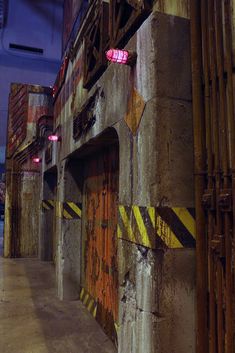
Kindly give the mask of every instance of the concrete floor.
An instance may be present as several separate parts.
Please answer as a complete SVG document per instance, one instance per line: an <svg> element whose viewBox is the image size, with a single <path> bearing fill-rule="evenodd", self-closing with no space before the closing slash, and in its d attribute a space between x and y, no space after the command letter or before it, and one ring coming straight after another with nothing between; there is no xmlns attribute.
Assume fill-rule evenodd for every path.
<svg viewBox="0 0 235 353"><path fill-rule="evenodd" d="M0 256L0 353L7 353L113 353L117 352L115 348L96 322L79 301L67 302L60 301L56 298L54 282L54 268L51 264L39 261L35 259L5 259Z"/></svg>

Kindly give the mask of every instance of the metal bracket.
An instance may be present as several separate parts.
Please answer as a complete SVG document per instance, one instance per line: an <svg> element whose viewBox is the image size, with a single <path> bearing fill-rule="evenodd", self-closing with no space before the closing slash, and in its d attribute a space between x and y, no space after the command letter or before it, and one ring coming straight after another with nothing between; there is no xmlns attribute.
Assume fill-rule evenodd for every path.
<svg viewBox="0 0 235 353"><path fill-rule="evenodd" d="M211 249L221 258L224 258L225 256L225 239L224 235L216 235L215 234L214 239L211 240L210 245Z"/></svg>
<svg viewBox="0 0 235 353"><path fill-rule="evenodd" d="M230 189L223 189L225 190L221 190L221 192L218 198L218 205L222 212L232 212L232 190Z"/></svg>
<svg viewBox="0 0 235 353"><path fill-rule="evenodd" d="M202 198L202 202L204 209L208 211L212 211L215 210L215 193L213 189L207 189L203 195Z"/></svg>

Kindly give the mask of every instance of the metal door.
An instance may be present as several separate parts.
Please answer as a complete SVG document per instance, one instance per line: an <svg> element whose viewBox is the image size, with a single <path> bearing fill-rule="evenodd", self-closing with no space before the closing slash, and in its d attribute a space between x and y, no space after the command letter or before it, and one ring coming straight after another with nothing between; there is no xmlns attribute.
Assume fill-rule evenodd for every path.
<svg viewBox="0 0 235 353"><path fill-rule="evenodd" d="M83 231L84 235L83 264L83 280L86 291L94 298L97 303L97 311L96 318L104 330L112 340L116 339L115 323L117 322L118 314L118 276L117 253L117 220L118 198L118 181L119 175L118 146L107 147L85 161L84 174L83 203Z"/></svg>
<svg viewBox="0 0 235 353"><path fill-rule="evenodd" d="M235 177L235 134L234 111L234 67L232 61L232 25L231 21L232 7L232 1L226 0L191 0L193 93L195 156L196 207L197 241L197 292L198 344L197 353L234 353L235 346L234 307L234 298L235 294L234 285L234 253Z"/></svg>

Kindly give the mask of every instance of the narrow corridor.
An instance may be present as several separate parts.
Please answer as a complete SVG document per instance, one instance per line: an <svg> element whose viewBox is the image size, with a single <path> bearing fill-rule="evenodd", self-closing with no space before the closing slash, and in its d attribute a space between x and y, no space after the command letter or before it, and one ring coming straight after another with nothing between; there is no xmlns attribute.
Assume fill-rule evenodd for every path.
<svg viewBox="0 0 235 353"><path fill-rule="evenodd" d="M56 296L54 284L54 267L49 263L41 262L36 259L3 259L1 256L0 261L0 353L95 353L99 352L106 353L113 353L116 351L113 345L105 335L99 326L90 315L79 301L67 302L60 301Z"/></svg>

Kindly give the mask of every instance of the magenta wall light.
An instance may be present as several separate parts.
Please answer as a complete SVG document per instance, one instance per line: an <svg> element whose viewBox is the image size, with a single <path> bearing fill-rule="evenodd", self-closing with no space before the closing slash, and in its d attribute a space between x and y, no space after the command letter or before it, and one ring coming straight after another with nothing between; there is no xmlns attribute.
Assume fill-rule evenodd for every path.
<svg viewBox="0 0 235 353"><path fill-rule="evenodd" d="M32 159L33 163L36 163L37 164L41 162L41 159L38 157L33 157Z"/></svg>
<svg viewBox="0 0 235 353"><path fill-rule="evenodd" d="M135 52L131 52L126 50L114 49L109 49L106 53L106 57L108 61L115 63L123 64L128 65L133 65L136 61L137 55Z"/></svg>
<svg viewBox="0 0 235 353"><path fill-rule="evenodd" d="M49 141L54 141L52 142L61 141L61 136L55 135L49 135L48 138Z"/></svg>

